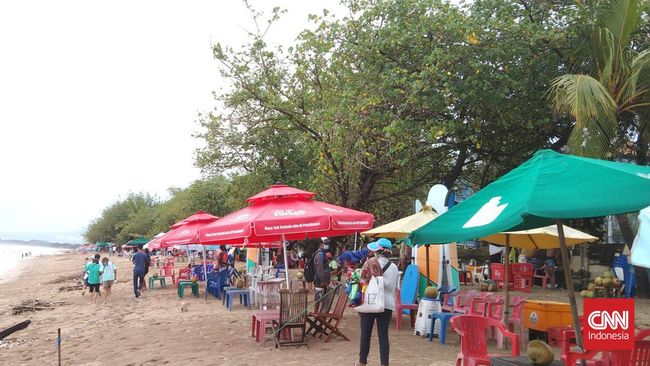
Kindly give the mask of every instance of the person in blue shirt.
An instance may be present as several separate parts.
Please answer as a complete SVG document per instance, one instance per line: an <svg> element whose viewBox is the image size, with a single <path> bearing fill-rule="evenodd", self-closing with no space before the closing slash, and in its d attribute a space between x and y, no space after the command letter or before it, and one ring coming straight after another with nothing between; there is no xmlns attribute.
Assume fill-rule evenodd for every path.
<svg viewBox="0 0 650 366"><path fill-rule="evenodd" d="M132 257L132 262L134 263L133 272L133 284L135 297L137 298L140 296L142 288L144 283L144 279L146 267L149 258L144 252L139 252L137 248L134 248L134 253Z"/></svg>

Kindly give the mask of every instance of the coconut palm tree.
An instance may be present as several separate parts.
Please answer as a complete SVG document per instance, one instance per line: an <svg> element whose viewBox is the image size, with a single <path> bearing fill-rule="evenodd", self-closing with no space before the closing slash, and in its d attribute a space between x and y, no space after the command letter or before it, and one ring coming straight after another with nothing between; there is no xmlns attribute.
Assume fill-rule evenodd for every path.
<svg viewBox="0 0 650 366"><path fill-rule="evenodd" d="M587 69L592 69L591 74L567 74L553 80L549 92L555 110L562 113L569 113L576 121L568 142L572 154L604 158L612 158L618 147L631 142L640 147L644 158L650 141L650 51L648 47L648 34L641 34L643 9L648 7L648 0L610 0L601 2L593 31L593 39L588 44L590 57L586 63Z"/></svg>

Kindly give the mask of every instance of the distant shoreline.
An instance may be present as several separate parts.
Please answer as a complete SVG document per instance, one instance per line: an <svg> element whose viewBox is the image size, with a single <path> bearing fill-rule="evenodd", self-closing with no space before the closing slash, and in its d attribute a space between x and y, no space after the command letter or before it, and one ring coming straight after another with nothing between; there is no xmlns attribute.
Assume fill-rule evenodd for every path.
<svg viewBox="0 0 650 366"><path fill-rule="evenodd" d="M0 245L4 244L17 245L33 246L42 247L47 247L65 249L73 250L79 247L81 244L59 243L54 243L45 241L37 240L32 240L28 241L22 240L16 240L0 239Z"/></svg>

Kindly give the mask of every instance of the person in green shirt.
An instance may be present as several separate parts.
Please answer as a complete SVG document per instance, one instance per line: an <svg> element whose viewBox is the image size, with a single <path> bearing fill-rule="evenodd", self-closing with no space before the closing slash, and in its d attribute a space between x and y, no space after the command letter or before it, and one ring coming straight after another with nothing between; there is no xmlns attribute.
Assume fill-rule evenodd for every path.
<svg viewBox="0 0 650 366"><path fill-rule="evenodd" d="M100 284L100 273L101 267L97 258L93 258L93 262L86 267L86 271L88 275L88 287L90 288L91 298L91 303L96 303L99 292Z"/></svg>
<svg viewBox="0 0 650 366"><path fill-rule="evenodd" d="M336 260L333 259L332 254L328 252L326 255L328 262L328 267L330 271L331 279L334 281L340 282L340 273L339 266Z"/></svg>

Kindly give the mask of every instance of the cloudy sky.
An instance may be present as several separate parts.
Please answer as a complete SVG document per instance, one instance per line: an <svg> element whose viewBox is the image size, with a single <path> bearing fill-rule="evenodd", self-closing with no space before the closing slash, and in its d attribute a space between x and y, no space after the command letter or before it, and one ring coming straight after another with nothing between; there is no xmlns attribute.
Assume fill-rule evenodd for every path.
<svg viewBox="0 0 650 366"><path fill-rule="evenodd" d="M252 19L242 1L113 1L109 2L26 0L0 2L0 238L38 239L80 242L80 234L91 219L98 216L104 207L130 192L147 191L165 198L169 186L185 186L201 175L193 165L193 153L200 143L190 135L198 129L196 114L214 107L211 92L228 86L219 76L217 63L212 58L211 45L218 42L235 46L245 43L247 30L254 30ZM290 44L301 29L310 26L306 15L328 8L339 14L343 12L336 0L322 1L257 0L251 2L255 8L268 11L274 4L289 10L268 36L272 43Z"/></svg>

